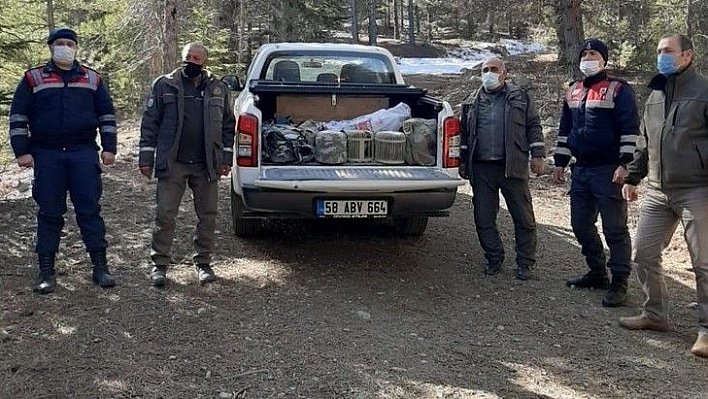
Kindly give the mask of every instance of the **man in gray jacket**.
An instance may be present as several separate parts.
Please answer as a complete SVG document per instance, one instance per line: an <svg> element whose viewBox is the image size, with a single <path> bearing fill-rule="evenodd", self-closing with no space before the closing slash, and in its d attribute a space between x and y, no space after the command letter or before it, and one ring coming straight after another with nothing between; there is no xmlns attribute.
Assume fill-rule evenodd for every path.
<svg viewBox="0 0 708 399"><path fill-rule="evenodd" d="M631 202L637 199L636 185L647 176L647 190L641 206L635 241L637 273L646 297L642 312L639 316L619 318L621 326L631 330L653 330L664 331L668 330L667 303L667 290L662 272L661 253L670 240L679 222L683 224L687 244L696 278L698 306L698 337L691 351L697 356L708 357L708 244L705 239L708 235L708 80L696 72L692 63L694 56L693 45L687 37L674 33L661 39L657 48L657 67L660 73L648 84L652 91L646 102L641 131L646 143L637 148L622 190L623 197Z"/></svg>
<svg viewBox="0 0 708 399"><path fill-rule="evenodd" d="M165 285L167 267L171 262L171 251L176 217L186 186L191 188L194 198L194 208L199 220L194 240L195 254L193 258L200 283L207 283L214 280L215 276L210 264L213 251L217 208L218 180L229 173L233 162L233 150L235 127L235 117L229 105L229 89L204 68L208 55L208 49L201 43L188 43L183 50L183 66L166 75L159 77L154 84L144 112L141 127L139 166L141 174L148 178L157 177L157 204L155 226L152 238L152 271L150 276L153 285L160 287Z"/></svg>
<svg viewBox="0 0 708 399"><path fill-rule="evenodd" d="M504 258L504 249L498 231L496 220L499 209L499 191L503 194L515 227L516 255L516 278L527 281L531 276L531 269L535 263L537 241L536 226L529 186L529 152L531 156L531 170L537 174L542 174L544 166L545 146L539 117L531 98L524 90L506 82L507 70L503 62L497 58L489 58L482 64L482 87L463 101L461 118L462 134L460 176L469 179L473 190L473 215L477 233L487 261L484 270L487 275L499 274Z"/></svg>

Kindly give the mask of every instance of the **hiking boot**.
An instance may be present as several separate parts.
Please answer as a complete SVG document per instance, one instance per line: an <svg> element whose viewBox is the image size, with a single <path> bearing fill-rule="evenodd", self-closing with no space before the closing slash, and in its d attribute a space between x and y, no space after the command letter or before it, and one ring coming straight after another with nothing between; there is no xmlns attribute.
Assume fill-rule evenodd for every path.
<svg viewBox="0 0 708 399"><path fill-rule="evenodd" d="M92 281L96 284L103 288L109 288L115 286L115 278L111 275L107 263L105 248L104 250L94 251L90 252L90 257L93 265Z"/></svg>
<svg viewBox="0 0 708 399"><path fill-rule="evenodd" d="M593 288L607 290L609 286L609 280L606 274L603 274L596 272L591 271L579 278L571 280L566 281L566 285L569 287L582 288Z"/></svg>
<svg viewBox="0 0 708 399"><path fill-rule="evenodd" d="M489 276L499 274L501 271L501 264L497 263L489 263L484 266L484 273Z"/></svg>
<svg viewBox="0 0 708 399"><path fill-rule="evenodd" d="M532 278L532 270L530 267L526 266L518 266L515 272L515 275L516 279L524 281L528 280Z"/></svg>
<svg viewBox="0 0 708 399"><path fill-rule="evenodd" d="M48 294L54 292L56 284L56 275L54 267L55 263L55 253L43 253L38 255L39 273L36 284L34 288L34 292L40 294Z"/></svg>
<svg viewBox="0 0 708 399"><path fill-rule="evenodd" d="M153 286L158 287L163 287L166 283L166 273L167 267L163 265L155 265L152 269L150 275L151 282Z"/></svg>
<svg viewBox="0 0 708 399"><path fill-rule="evenodd" d="M691 349L691 353L697 356L704 357L708 357L708 335L704 334L699 334L694 344Z"/></svg>
<svg viewBox="0 0 708 399"><path fill-rule="evenodd" d="M619 322L620 326L629 330L648 330L659 331L663 332L668 330L668 323L665 321L658 320L650 318L644 314L640 314L642 315L627 317L620 317Z"/></svg>
<svg viewBox="0 0 708 399"><path fill-rule="evenodd" d="M204 284L212 282L216 279L215 273L212 269L209 264L196 264L195 268L200 284Z"/></svg>
<svg viewBox="0 0 708 399"><path fill-rule="evenodd" d="M609 289L606 294L602 301L603 307L616 307L623 306L627 300L628 276L613 276Z"/></svg>

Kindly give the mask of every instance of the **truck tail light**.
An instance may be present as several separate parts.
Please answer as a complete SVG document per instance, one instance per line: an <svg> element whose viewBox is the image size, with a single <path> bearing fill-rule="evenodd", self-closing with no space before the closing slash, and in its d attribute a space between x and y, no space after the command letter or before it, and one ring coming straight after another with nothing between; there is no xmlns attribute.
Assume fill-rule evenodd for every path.
<svg viewBox="0 0 708 399"><path fill-rule="evenodd" d="M258 118L251 114L242 114L238 116L236 145L237 155L237 166L252 167L258 166Z"/></svg>
<svg viewBox="0 0 708 399"><path fill-rule="evenodd" d="M452 116L445 119L443 123L443 167L448 168L459 167L460 163L460 145L461 141L460 130L460 122L458 118Z"/></svg>

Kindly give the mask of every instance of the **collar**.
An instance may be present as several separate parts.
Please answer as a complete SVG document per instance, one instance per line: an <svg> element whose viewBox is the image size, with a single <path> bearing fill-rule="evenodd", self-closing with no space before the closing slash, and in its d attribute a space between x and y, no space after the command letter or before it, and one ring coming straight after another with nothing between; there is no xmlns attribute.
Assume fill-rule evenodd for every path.
<svg viewBox="0 0 708 399"><path fill-rule="evenodd" d="M65 72L80 73L81 71L80 64L75 60L71 69L69 70L65 70L61 69L55 64L53 60L49 60L51 61L48 61L44 68L44 73L59 72L57 73Z"/></svg>
<svg viewBox="0 0 708 399"><path fill-rule="evenodd" d="M688 67L679 73L668 76L668 77L662 74L658 74L653 77L649 83L648 87L654 90L666 91L667 84L671 83L675 86L683 85L686 82L692 79L697 74L694 67L692 63L688 65Z"/></svg>
<svg viewBox="0 0 708 399"><path fill-rule="evenodd" d="M599 82L604 80L608 77L606 72L603 68L603 70L596 74L585 78L583 81L583 86L587 88L588 88Z"/></svg>

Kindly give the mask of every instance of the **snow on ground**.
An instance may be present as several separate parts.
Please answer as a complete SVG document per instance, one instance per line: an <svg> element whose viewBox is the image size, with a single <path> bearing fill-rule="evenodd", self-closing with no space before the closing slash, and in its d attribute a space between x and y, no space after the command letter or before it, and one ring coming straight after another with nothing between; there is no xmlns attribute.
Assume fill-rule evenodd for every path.
<svg viewBox="0 0 708 399"><path fill-rule="evenodd" d="M403 75L414 74L459 74L465 69L470 69L482 63L486 58L497 55L493 50L494 47L505 47L510 55L514 55L528 53L536 53L548 51L547 47L537 43L526 43L516 40L503 39L499 43L479 42L462 42L459 48L450 51L448 57L436 58L400 58L400 63L399 67Z"/></svg>

